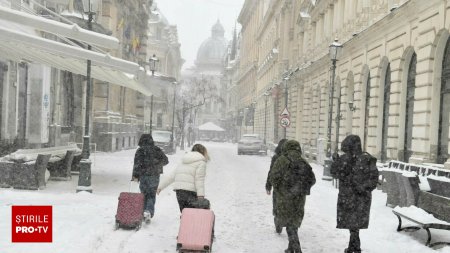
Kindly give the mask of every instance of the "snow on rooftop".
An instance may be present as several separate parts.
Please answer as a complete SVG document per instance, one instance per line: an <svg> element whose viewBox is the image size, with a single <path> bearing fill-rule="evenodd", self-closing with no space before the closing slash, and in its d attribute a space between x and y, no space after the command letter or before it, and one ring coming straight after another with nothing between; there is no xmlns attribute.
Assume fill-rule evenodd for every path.
<svg viewBox="0 0 450 253"><path fill-rule="evenodd" d="M208 122L204 124L199 126L199 130L206 131L225 131L224 129L218 126L212 122Z"/></svg>

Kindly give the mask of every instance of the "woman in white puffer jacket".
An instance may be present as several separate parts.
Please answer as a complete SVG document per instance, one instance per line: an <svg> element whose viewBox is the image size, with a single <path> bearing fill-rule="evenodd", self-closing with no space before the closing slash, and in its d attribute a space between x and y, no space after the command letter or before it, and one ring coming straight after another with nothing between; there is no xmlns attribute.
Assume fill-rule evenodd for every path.
<svg viewBox="0 0 450 253"><path fill-rule="evenodd" d="M193 208L192 203L198 199L203 199L205 195L205 187L206 163L209 159L206 148L200 144L195 144L190 152L188 152L183 156L181 164L180 164L167 176L162 177L157 190L158 194L169 185L173 183L173 189L175 190L180 210L181 211L185 208Z"/></svg>

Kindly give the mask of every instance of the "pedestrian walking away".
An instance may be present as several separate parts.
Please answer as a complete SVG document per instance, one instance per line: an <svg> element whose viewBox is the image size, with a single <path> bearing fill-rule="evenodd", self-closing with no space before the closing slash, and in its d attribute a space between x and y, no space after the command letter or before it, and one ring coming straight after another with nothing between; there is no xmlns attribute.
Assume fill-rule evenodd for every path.
<svg viewBox="0 0 450 253"><path fill-rule="evenodd" d="M139 186L141 193L143 193L145 198L144 211L144 219L148 224L155 213L156 192L160 180L160 176L163 172L163 166L168 165L168 158L160 148L154 145L154 142L151 134L143 134L140 138L138 145L140 145L135 154L133 170L133 180L140 182Z"/></svg>
<svg viewBox="0 0 450 253"><path fill-rule="evenodd" d="M273 167L274 164L278 157L281 155L282 147L287 140L288 139L281 139L275 149L275 153L272 157L266 182L265 189L266 187L266 192L269 196L270 195L272 190L272 185L269 180L269 176ZM272 197L273 207L272 211L274 218L275 230L279 235L282 231L282 227L283 226L279 225L278 218L276 212L276 205L277 191L273 190Z"/></svg>
<svg viewBox="0 0 450 253"><path fill-rule="evenodd" d="M207 150L202 144L195 144L190 152L187 152L183 157L180 164L168 175L162 177L157 190L158 195L165 188L173 183L173 188L175 191L180 210L181 213L184 208L195 208L199 200L203 200L205 196L205 187L206 165L209 158Z"/></svg>
<svg viewBox="0 0 450 253"><path fill-rule="evenodd" d="M359 234L359 229L367 229L369 224L370 210L372 198L372 192L376 187L379 174L376 165L376 158L366 152L362 151L360 136L354 135L349 135L341 142L341 150L345 153L341 157L334 153L331 168L331 173L335 178L339 179L339 191L337 205L337 228L342 229L347 229L351 232L348 247L343 251L346 253L361 253L361 244Z"/></svg>
<svg viewBox="0 0 450 253"><path fill-rule="evenodd" d="M278 218L279 226L286 227L289 243L285 253L301 253L301 247L298 235L298 229L301 225L304 215L304 209L306 198L310 193L310 189L316 182L314 174L311 167L306 160L302 159L302 154L299 142L292 140L288 140L282 147L281 155L277 158L269 174L269 181L277 193L277 197L275 203L276 214Z"/></svg>

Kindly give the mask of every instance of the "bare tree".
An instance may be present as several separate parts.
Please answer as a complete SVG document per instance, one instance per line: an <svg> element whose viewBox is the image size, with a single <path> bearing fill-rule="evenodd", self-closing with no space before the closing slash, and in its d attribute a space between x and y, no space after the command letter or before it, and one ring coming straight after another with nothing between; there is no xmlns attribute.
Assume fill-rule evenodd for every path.
<svg viewBox="0 0 450 253"><path fill-rule="evenodd" d="M189 79L183 80L181 90L178 95L177 100L181 102L177 104L176 115L178 122L180 131L181 139L181 150L184 150L186 119L188 115L192 115L192 110L195 110L194 116L197 114L197 109L202 106L209 101L214 101L220 103L226 102L219 96L217 88L212 79L208 77L202 76L201 78L193 77ZM191 116L191 120L196 121Z"/></svg>

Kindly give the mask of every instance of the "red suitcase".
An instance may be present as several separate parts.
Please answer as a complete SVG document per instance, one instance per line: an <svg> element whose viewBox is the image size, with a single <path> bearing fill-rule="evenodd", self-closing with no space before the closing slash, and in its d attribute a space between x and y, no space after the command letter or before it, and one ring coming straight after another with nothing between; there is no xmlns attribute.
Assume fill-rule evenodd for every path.
<svg viewBox="0 0 450 253"><path fill-rule="evenodd" d="M204 209L184 208L182 212L180 226L178 235L177 240L177 249L180 253L207 252L211 252L212 242L214 234L214 225L215 217L213 211Z"/></svg>
<svg viewBox="0 0 450 253"><path fill-rule="evenodd" d="M120 227L140 229L143 220L144 204L144 194L140 193L122 192L119 197L117 212L115 217L116 221L115 225L117 230Z"/></svg>

